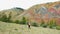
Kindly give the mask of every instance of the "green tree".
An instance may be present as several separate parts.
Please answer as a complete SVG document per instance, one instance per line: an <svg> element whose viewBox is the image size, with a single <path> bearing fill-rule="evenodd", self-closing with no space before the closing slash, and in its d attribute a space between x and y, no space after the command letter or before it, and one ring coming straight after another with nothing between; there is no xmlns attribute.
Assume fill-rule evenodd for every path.
<svg viewBox="0 0 60 34"><path fill-rule="evenodd" d="M17 19L14 23L20 24L20 21L18 20Z"/></svg>
<svg viewBox="0 0 60 34"><path fill-rule="evenodd" d="M1 18L1 21L6 22L7 22L7 17L5 13Z"/></svg>
<svg viewBox="0 0 60 34"><path fill-rule="evenodd" d="M26 24L26 20L27 21L25 17L24 16L20 22L20 24Z"/></svg>
<svg viewBox="0 0 60 34"><path fill-rule="evenodd" d="M9 19L11 19L11 11L8 17L7 16L3 11L1 18L0 16L0 21L7 22L13 22Z"/></svg>
<svg viewBox="0 0 60 34"><path fill-rule="evenodd" d="M55 20L51 20L49 24L49 28L53 28L56 27L56 21Z"/></svg>
<svg viewBox="0 0 60 34"><path fill-rule="evenodd" d="M42 21L40 25L41 26L45 28L47 27L47 23L46 25L43 19L42 20Z"/></svg>

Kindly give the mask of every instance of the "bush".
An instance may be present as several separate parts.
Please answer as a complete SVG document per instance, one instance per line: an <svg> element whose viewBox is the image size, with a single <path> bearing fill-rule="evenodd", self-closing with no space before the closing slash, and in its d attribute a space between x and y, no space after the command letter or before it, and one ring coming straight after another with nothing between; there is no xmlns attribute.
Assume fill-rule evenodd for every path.
<svg viewBox="0 0 60 34"><path fill-rule="evenodd" d="M24 16L21 21L17 20L13 23L20 24L26 24L26 20ZM9 19L9 21L10 21L10 20Z"/></svg>
<svg viewBox="0 0 60 34"><path fill-rule="evenodd" d="M7 22L7 20L8 20L6 15L4 14L0 19L0 21Z"/></svg>
<svg viewBox="0 0 60 34"><path fill-rule="evenodd" d="M17 19L14 23L20 24L20 21L18 20Z"/></svg>
<svg viewBox="0 0 60 34"><path fill-rule="evenodd" d="M47 24L45 24L43 25L41 26L45 28L47 27Z"/></svg>
<svg viewBox="0 0 60 34"><path fill-rule="evenodd" d="M22 21L21 20L19 24L26 24L26 22Z"/></svg>
<svg viewBox="0 0 60 34"><path fill-rule="evenodd" d="M40 25L41 26L45 28L47 27L47 23L46 25L45 23L42 18L42 21Z"/></svg>
<svg viewBox="0 0 60 34"><path fill-rule="evenodd" d="M55 28L56 26L56 22L52 20L51 20L49 24L49 28Z"/></svg>
<svg viewBox="0 0 60 34"><path fill-rule="evenodd" d="M42 21L40 25L41 26L45 25L44 24L43 18Z"/></svg>
<svg viewBox="0 0 60 34"><path fill-rule="evenodd" d="M38 27L38 24L36 23L32 23L32 26Z"/></svg>
<svg viewBox="0 0 60 34"><path fill-rule="evenodd" d="M60 26L56 26L56 29L59 30L60 30Z"/></svg>
<svg viewBox="0 0 60 34"><path fill-rule="evenodd" d="M26 24L26 20L24 16L20 22L20 24Z"/></svg>
<svg viewBox="0 0 60 34"><path fill-rule="evenodd" d="M17 20L13 23L20 24L26 24L26 23L22 21Z"/></svg>
<svg viewBox="0 0 60 34"><path fill-rule="evenodd" d="M11 19L11 11L8 17L7 16L7 15L3 13L2 17L0 17L0 21L6 22L10 22L8 23L13 22L9 19Z"/></svg>

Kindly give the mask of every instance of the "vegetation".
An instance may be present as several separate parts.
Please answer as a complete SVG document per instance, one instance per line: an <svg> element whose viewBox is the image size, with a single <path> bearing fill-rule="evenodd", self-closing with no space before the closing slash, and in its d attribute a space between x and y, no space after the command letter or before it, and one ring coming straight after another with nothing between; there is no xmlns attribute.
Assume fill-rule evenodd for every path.
<svg viewBox="0 0 60 34"><path fill-rule="evenodd" d="M22 24L26 24L27 19L26 21L25 17L23 17L21 21L17 20L13 23Z"/></svg>
<svg viewBox="0 0 60 34"><path fill-rule="evenodd" d="M11 19L11 13L10 13L8 18L7 15L3 13L4 14L0 17L0 21L7 22L13 22L9 19Z"/></svg>
<svg viewBox="0 0 60 34"><path fill-rule="evenodd" d="M7 19L9 20L6 21L11 22L13 21L11 19L12 15L11 17L12 12L11 11Z"/></svg>
<svg viewBox="0 0 60 34"><path fill-rule="evenodd" d="M26 24L28 20L27 21L25 17L22 17L22 18L21 22L20 20L16 20L14 23L11 19L11 11L8 17L7 16L7 15L3 13L4 14L0 17L0 21L6 22L9 23L13 23L22 24ZM45 28L48 26L50 28L55 28L59 30L60 30L60 26L58 26L56 25L56 21L55 20L51 20L50 19L49 24L45 24L44 20L42 18L42 21L40 25L41 26ZM39 26L38 23L34 23L36 22L32 23L32 26L38 27Z"/></svg>
<svg viewBox="0 0 60 34"><path fill-rule="evenodd" d="M25 17L24 16L20 22L20 24L26 24L26 20L27 21Z"/></svg>
<svg viewBox="0 0 60 34"><path fill-rule="evenodd" d="M32 26L38 27L38 24L34 22L33 24L32 22Z"/></svg>
<svg viewBox="0 0 60 34"><path fill-rule="evenodd" d="M8 18L7 15L3 13L2 17L0 17L0 21L11 23L13 23L11 19L12 16L11 15L12 13L10 11ZM15 22L14 23L21 24L26 24L27 19L26 21L25 16L24 18L23 16L21 21L17 20Z"/></svg>
<svg viewBox="0 0 60 34"><path fill-rule="evenodd" d="M17 21L13 22L19 24L21 22L19 20L15 20Z"/></svg>
<svg viewBox="0 0 60 34"><path fill-rule="evenodd" d="M0 22L0 34L38 34L36 33L41 34L60 34L60 30L50 29L48 28L36 27L31 26L31 29L28 29L27 25L21 25L13 23L10 23Z"/></svg>
<svg viewBox="0 0 60 34"><path fill-rule="evenodd" d="M60 30L60 26L56 26L56 29L59 30Z"/></svg>
<svg viewBox="0 0 60 34"><path fill-rule="evenodd" d="M45 28L47 27L47 23L46 25L45 22L42 20L41 24L39 25Z"/></svg>
<svg viewBox="0 0 60 34"><path fill-rule="evenodd" d="M49 24L49 28L53 28L56 27L56 22L53 20L51 20Z"/></svg>
<svg viewBox="0 0 60 34"><path fill-rule="evenodd" d="M0 21L7 22L7 20L8 20L6 15L4 13L3 15L0 19Z"/></svg>

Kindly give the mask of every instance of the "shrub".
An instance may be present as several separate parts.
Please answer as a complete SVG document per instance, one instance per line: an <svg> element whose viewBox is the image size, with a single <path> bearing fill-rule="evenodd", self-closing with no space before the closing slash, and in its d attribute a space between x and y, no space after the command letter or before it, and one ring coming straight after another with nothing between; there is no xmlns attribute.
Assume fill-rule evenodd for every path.
<svg viewBox="0 0 60 34"><path fill-rule="evenodd" d="M32 23L32 26L38 27L38 24L36 23Z"/></svg>
<svg viewBox="0 0 60 34"><path fill-rule="evenodd" d="M47 26L47 24L44 24L42 27L46 28Z"/></svg>
<svg viewBox="0 0 60 34"><path fill-rule="evenodd" d="M42 21L40 25L41 26L45 25L44 24L43 18Z"/></svg>
<svg viewBox="0 0 60 34"><path fill-rule="evenodd" d="M0 21L7 22L9 23L13 21L9 20L11 19L11 11L8 17L7 16L7 15L3 13L2 17L0 17Z"/></svg>
<svg viewBox="0 0 60 34"><path fill-rule="evenodd" d="M20 24L26 24L26 20L24 16L21 21L17 20L16 19L15 23Z"/></svg>
<svg viewBox="0 0 60 34"><path fill-rule="evenodd" d="M19 29L13 29L17 31Z"/></svg>
<svg viewBox="0 0 60 34"><path fill-rule="evenodd" d="M42 21L40 25L41 26L45 25L44 24L44 21Z"/></svg>
<svg viewBox="0 0 60 34"><path fill-rule="evenodd" d="M22 21L17 20L13 23L20 24L26 24L26 23Z"/></svg>
<svg viewBox="0 0 60 34"><path fill-rule="evenodd" d="M56 26L56 29L59 30L60 30L60 26Z"/></svg>
<svg viewBox="0 0 60 34"><path fill-rule="evenodd" d="M49 28L55 28L56 26L56 22L52 20L51 20L49 24Z"/></svg>
<svg viewBox="0 0 60 34"><path fill-rule="evenodd" d="M8 20L6 15L4 14L0 19L2 20L0 21L7 22L7 20Z"/></svg>
<svg viewBox="0 0 60 34"><path fill-rule="evenodd" d="M26 24L26 22L22 21L21 20L19 24Z"/></svg>
<svg viewBox="0 0 60 34"><path fill-rule="evenodd" d="M20 24L19 20L16 20L14 23Z"/></svg>
<svg viewBox="0 0 60 34"><path fill-rule="evenodd" d="M45 28L47 27L47 23L46 25L45 23L42 18L42 21L40 25L41 26Z"/></svg>
<svg viewBox="0 0 60 34"><path fill-rule="evenodd" d="M26 24L27 19L26 21L25 17L24 16L20 22L20 24Z"/></svg>

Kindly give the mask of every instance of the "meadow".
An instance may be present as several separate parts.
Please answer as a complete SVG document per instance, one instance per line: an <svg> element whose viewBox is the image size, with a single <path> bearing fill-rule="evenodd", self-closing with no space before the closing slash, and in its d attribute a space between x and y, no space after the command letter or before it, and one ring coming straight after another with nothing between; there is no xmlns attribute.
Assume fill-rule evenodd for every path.
<svg viewBox="0 0 60 34"><path fill-rule="evenodd" d="M37 27L31 26L31 29L28 28L27 25L17 24L13 23L9 23L1 22L0 20L0 34L60 34L60 30L47 28L39 27Z"/></svg>

